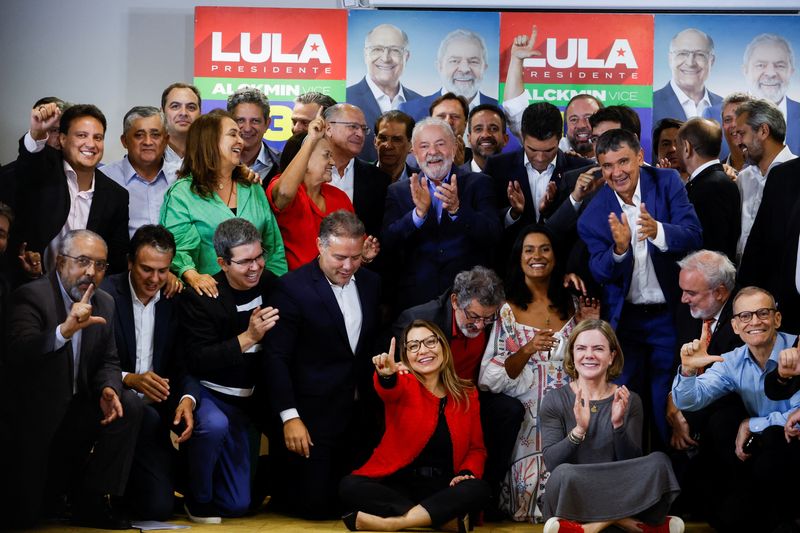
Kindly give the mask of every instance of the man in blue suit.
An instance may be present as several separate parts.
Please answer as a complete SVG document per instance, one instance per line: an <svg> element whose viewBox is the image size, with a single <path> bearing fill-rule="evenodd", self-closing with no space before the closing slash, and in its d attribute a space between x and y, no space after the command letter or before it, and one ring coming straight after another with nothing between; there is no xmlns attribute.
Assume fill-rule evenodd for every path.
<svg viewBox="0 0 800 533"><path fill-rule="evenodd" d="M346 88L346 101L363 111L367 125L373 126L381 114L390 110L396 110L401 104L421 97L421 95L402 85L400 79L410 55L408 37L404 31L392 24L380 24L371 30L365 37L364 50L364 61L367 68L367 75L355 84ZM369 131L362 150L358 155L363 160L374 161L378 158L374 142L375 132Z"/></svg>
<svg viewBox="0 0 800 533"><path fill-rule="evenodd" d="M687 28L676 34L671 41L668 60L672 71L672 80L662 88L653 92L653 124L657 124L662 118L672 118L684 121L697 116L704 117L704 111L709 108L720 109L722 97L709 91L705 85L715 60L713 39L705 33L695 28ZM718 111L715 116L709 116L721 123Z"/></svg>
<svg viewBox="0 0 800 533"><path fill-rule="evenodd" d="M597 142L595 150L607 185L599 190L578 221L578 233L587 245L590 255L590 271L597 282L603 286L603 315L616 330L625 355L625 365L619 381L643 394L645 383L649 383L655 423L663 442L667 443L666 400L674 370L676 332L673 317L680 298L677 260L687 253L702 247L701 226L678 174L674 170L643 167L643 154L637 136L625 130L618 129L605 132Z"/></svg>
<svg viewBox="0 0 800 533"><path fill-rule="evenodd" d="M470 109L480 104L498 104L497 100L480 92L480 86L488 66L488 55L485 43L481 36L471 31L462 29L456 29L448 34L440 44L437 59L437 68L442 81L442 89L430 95L401 104L399 109L410 115L416 121L428 116L431 104L439 97L449 92L466 98Z"/></svg>
<svg viewBox="0 0 800 533"><path fill-rule="evenodd" d="M456 148L455 135L449 125L439 118L429 117L417 122L412 134L412 149L422 173L412 175L409 180L396 182L389 187L383 223L382 247L397 254L398 276L396 283L398 288L397 303L400 310L430 301L447 290L456 274L480 264L488 267L495 243L501 233L500 219L497 214L494 193L489 176L471 172L453 165Z"/></svg>
<svg viewBox="0 0 800 533"><path fill-rule="evenodd" d="M144 225L134 233L129 246L129 271L106 278L101 287L113 297L115 303L114 324L115 339L121 367L123 385L145 399L143 418L125 497L135 517L140 519L165 520L172 516L173 504L172 456L169 429L175 429L181 443L191 436L194 425L193 411L199 397L199 383L183 371L175 351L177 320L173 300L162 293L168 278L169 268L175 252L175 241L170 232L161 226Z"/></svg>

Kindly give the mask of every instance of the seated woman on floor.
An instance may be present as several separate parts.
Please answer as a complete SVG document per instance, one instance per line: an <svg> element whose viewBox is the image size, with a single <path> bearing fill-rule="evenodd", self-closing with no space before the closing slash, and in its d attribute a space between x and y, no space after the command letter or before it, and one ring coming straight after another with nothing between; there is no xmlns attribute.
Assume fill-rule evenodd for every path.
<svg viewBox="0 0 800 533"><path fill-rule="evenodd" d="M416 319L404 331L400 363L394 363L395 339L391 341L389 352L375 356L375 387L385 406L386 431L380 443L366 464L343 479L340 485L340 498L353 511L342 518L349 530L395 531L408 528L429 527L466 531L468 513L481 510L489 495L488 485L480 479L486 456L480 422L477 390L468 382L455 374L451 352L444 335L434 323Z"/></svg>
<svg viewBox="0 0 800 533"><path fill-rule="evenodd" d="M540 412L544 460L550 474L543 500L543 512L546 520L543 533L597 532L613 526L627 532L678 533L685 531L681 518L666 515L670 506L680 490L667 456L659 451L643 457L641 444L643 412L640 397L623 386L615 385L609 382L620 375L624 361L617 337L607 322L600 320L585 320L572 331L567 347L564 368L573 380L567 386L550 391L545 395Z"/></svg>

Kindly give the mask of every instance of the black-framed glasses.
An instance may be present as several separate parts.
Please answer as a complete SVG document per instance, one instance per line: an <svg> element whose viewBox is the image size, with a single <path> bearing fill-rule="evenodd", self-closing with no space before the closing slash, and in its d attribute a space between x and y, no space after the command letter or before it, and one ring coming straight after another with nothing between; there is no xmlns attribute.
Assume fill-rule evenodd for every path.
<svg viewBox="0 0 800 533"><path fill-rule="evenodd" d="M61 256L71 259L77 263L79 267L83 268L87 268L93 264L96 271L101 272L106 271L109 265L108 261L100 260L94 260L88 257L84 256L80 256L76 257L61 253Z"/></svg>
<svg viewBox="0 0 800 533"><path fill-rule="evenodd" d="M417 353L420 349L423 344L427 349L432 349L436 347L440 344L440 340L438 336L432 335L421 340L414 340L406 342L405 346L407 350L412 353Z"/></svg>
<svg viewBox="0 0 800 533"><path fill-rule="evenodd" d="M328 121L327 124L337 124L344 125L348 131L353 132L357 132L355 131L360 130L365 134L363 135L368 135L371 130L365 125L360 124L355 122L337 121Z"/></svg>
<svg viewBox="0 0 800 533"><path fill-rule="evenodd" d="M774 308L761 308L754 311L743 311L739 313L732 315L743 323L749 323L752 319L755 314L760 320L765 320L769 318L773 312L778 310Z"/></svg>
<svg viewBox="0 0 800 533"><path fill-rule="evenodd" d="M463 311L465 315L468 322L472 323L476 323L480 322L484 325L488 325L494 323L497 319L497 314L495 313L489 316L482 316L471 312L464 309Z"/></svg>
<svg viewBox="0 0 800 533"><path fill-rule="evenodd" d="M238 265L243 266L249 267L255 263L264 263L266 260L266 252L262 252L262 254L252 258L243 259L239 260L229 259L230 263L234 263Z"/></svg>

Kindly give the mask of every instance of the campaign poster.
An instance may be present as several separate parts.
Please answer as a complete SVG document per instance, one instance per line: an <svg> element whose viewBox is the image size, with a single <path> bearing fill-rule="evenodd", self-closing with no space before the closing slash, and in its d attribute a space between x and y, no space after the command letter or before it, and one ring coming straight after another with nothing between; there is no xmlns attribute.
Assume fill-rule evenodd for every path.
<svg viewBox="0 0 800 533"><path fill-rule="evenodd" d="M681 92L685 102L688 97L695 102L699 115L721 121L721 101L732 92L745 92L757 97L768 99L777 105L787 120L786 144L794 154L800 154L800 80L796 72L795 50L800 49L800 17L793 15L657 15L655 28L654 119L668 117L683 120L688 118L679 98ZM724 146L722 157L727 154Z"/></svg>
<svg viewBox="0 0 800 533"><path fill-rule="evenodd" d="M516 35L532 36L532 27L537 27L534 49L539 54L523 59L521 86L529 92L530 103L546 101L564 110L570 99L578 93L592 94L606 105L626 105L638 112L642 125L642 144L646 154L650 153L650 142L653 70L653 38L654 22L653 15L503 12L500 19L500 99L505 100L517 95L505 94L512 46Z"/></svg>
<svg viewBox="0 0 800 533"><path fill-rule="evenodd" d="M227 97L240 87L251 86L260 89L270 100L271 124L265 136L271 146L280 149L291 134L291 109L295 98L305 92L316 91L329 95L337 101L345 101L347 23L347 10L214 7L196 7L195 11L194 82L202 94L202 113L226 106Z"/></svg>

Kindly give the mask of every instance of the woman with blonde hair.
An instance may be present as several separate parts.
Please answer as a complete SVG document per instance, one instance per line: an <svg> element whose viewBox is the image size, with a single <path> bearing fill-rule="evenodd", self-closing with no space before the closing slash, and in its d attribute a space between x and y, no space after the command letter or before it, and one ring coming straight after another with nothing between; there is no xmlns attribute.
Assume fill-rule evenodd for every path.
<svg viewBox="0 0 800 533"><path fill-rule="evenodd" d="M389 352L374 356L375 387L385 406L386 432L367 463L342 480L339 492L343 503L354 511L342 517L347 529L389 531L430 526L466 531L468 513L480 510L488 497L488 486L480 479L486 456L480 422L477 391L471 383L458 377L454 369L451 351L441 330L432 321L414 320L404 331L400 363L395 363L395 338L391 342Z"/></svg>
<svg viewBox="0 0 800 533"><path fill-rule="evenodd" d="M543 533L598 532L613 526L628 532L679 533L685 529L681 518L666 515L680 489L666 454L655 452L643 457L641 444L643 412L640 397L623 386L618 386L610 382L621 374L624 362L622 351L616 336L610 325L602 320L585 320L573 329L566 348L564 368L572 380L567 386L549 391L543 399L539 415L542 428L543 457L550 474L543 500L543 512L546 520Z"/></svg>

